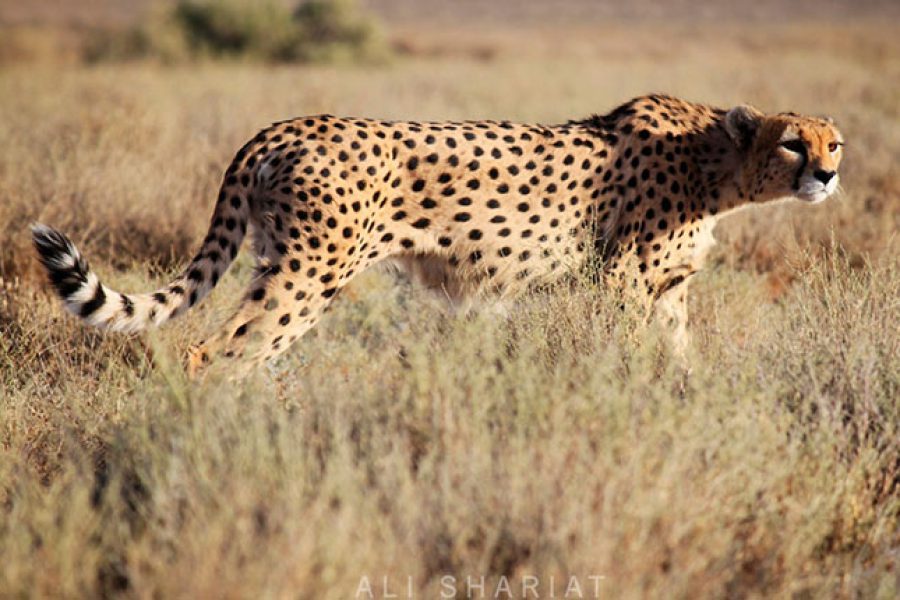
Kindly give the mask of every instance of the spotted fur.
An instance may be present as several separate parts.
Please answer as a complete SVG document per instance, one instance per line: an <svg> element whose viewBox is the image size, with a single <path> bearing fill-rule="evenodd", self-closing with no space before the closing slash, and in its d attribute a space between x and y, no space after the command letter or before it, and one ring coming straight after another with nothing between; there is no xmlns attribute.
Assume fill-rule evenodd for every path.
<svg viewBox="0 0 900 600"><path fill-rule="evenodd" d="M686 345L686 292L688 281L702 266L717 218L740 207L789 197L816 203L835 191L843 140L830 120L785 113L767 116L749 106L740 106L727 111L666 96L652 95L632 99L606 115L552 126L490 121L442 122L394 122L324 115L279 122L263 130L239 151L226 172L207 237L191 263L175 281L153 293L126 295L103 287L67 237L41 224L32 229L36 247L53 283L69 310L96 325L129 332L161 324L197 303L214 287L235 256L250 225L259 268L238 310L219 333L194 352L195 367L217 356L254 362L280 354L311 327L342 288L358 273L387 258L398 262L458 303L478 294L513 295L534 284L553 280L598 255L608 281L635 289L674 326L676 346Z"/></svg>

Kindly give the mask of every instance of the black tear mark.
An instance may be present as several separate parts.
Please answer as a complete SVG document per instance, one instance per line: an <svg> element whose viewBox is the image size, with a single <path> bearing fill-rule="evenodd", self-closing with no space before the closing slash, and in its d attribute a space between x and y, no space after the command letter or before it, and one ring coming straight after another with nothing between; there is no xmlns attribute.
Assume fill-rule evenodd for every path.
<svg viewBox="0 0 900 600"><path fill-rule="evenodd" d="M799 150L799 154L801 155L801 163L796 173L793 185L794 191L799 190L800 186L800 180L806 167L808 163L808 157L806 145L802 144Z"/></svg>

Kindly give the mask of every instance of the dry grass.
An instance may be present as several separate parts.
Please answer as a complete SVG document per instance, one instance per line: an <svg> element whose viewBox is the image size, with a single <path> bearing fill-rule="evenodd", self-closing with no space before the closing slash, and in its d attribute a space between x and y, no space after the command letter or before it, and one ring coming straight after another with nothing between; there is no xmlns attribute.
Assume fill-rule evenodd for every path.
<svg viewBox="0 0 900 600"><path fill-rule="evenodd" d="M439 53L378 68L204 66L199 68L22 66L0 72L0 342L0 596L92 596L102 592L147 597L253 597L354 598L363 575L402 594L410 577L417 597L441 597L441 577L488 576L487 593L500 577L582 578L601 574L603 597L896 597L900 590L900 261L900 173L895 163L899 150L900 44L887 27L823 27L705 33L661 28L562 36L546 31L524 49L502 35L490 41L493 59ZM136 291L173 273L202 237L222 169L236 148L258 128L275 119L323 111L394 118L504 117L552 122L607 109L633 94L657 89L723 105L750 100L766 109L832 113L848 138L843 197L820 207L778 207L735 215L719 233L724 242L691 295L696 344L689 378L681 374L654 331L591 284L524 299L509 317L446 318L426 299L376 272L360 278L330 317L271 369L238 386L212 381L198 387L185 382L177 361L187 345L222 320L249 274L249 261L241 260L210 300L175 325L141 337L102 336L67 317L43 288L28 246L27 223L38 218L70 232L110 285Z"/></svg>

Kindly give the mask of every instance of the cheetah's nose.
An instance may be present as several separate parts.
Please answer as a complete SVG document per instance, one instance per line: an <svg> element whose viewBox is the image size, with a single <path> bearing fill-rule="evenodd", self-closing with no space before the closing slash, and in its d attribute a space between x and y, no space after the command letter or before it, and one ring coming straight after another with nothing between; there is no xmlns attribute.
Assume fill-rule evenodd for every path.
<svg viewBox="0 0 900 600"><path fill-rule="evenodd" d="M815 170L814 173L814 177L818 180L824 185L827 185L829 181L833 178L836 173L835 171Z"/></svg>

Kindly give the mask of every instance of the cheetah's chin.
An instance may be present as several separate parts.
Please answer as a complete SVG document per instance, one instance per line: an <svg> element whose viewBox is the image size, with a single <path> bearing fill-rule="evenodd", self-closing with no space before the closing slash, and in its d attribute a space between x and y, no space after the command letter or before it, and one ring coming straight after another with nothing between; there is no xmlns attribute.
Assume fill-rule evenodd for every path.
<svg viewBox="0 0 900 600"><path fill-rule="evenodd" d="M809 193L799 194L798 193L797 198L804 202L812 205L821 203L825 201L830 195L829 193L823 190L823 191Z"/></svg>

